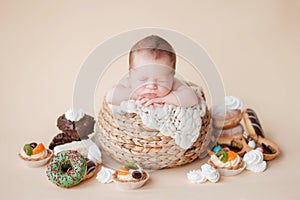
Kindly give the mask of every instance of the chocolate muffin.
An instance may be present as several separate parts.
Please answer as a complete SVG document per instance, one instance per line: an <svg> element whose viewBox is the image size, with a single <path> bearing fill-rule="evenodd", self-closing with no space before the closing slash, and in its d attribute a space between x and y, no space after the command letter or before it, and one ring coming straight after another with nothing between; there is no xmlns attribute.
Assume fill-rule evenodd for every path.
<svg viewBox="0 0 300 200"><path fill-rule="evenodd" d="M70 109L64 114L60 116L57 120L57 126L62 132L55 136L49 146L49 149L53 150L54 147L60 145L74 141L79 141L82 139L88 139L88 135L94 132L94 129L95 121L93 117L86 114L84 114L82 110Z"/></svg>
<svg viewBox="0 0 300 200"><path fill-rule="evenodd" d="M64 114L58 118L57 123L57 127L62 131L70 134L70 135L74 134L78 134L78 136L82 139L87 139L89 134L93 132L94 130L94 126L95 122L94 118L90 116L85 114L83 118L82 118L78 121L72 121L68 120L65 116L65 114Z"/></svg>
<svg viewBox="0 0 300 200"><path fill-rule="evenodd" d="M73 133L69 132L68 133L64 132L62 133L60 133L55 136L52 140L49 146L49 149L53 150L55 146L62 145L62 144L69 143L73 141L79 141L81 140L78 134L74 132Z"/></svg>

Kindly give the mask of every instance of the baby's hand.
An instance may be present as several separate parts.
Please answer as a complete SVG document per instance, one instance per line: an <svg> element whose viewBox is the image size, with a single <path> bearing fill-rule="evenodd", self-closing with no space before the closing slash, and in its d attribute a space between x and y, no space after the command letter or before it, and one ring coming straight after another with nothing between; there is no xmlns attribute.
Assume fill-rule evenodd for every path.
<svg viewBox="0 0 300 200"><path fill-rule="evenodd" d="M151 99L147 98L143 98L140 100L140 104L147 107L150 106L157 106L162 107L164 104L164 99L160 97Z"/></svg>

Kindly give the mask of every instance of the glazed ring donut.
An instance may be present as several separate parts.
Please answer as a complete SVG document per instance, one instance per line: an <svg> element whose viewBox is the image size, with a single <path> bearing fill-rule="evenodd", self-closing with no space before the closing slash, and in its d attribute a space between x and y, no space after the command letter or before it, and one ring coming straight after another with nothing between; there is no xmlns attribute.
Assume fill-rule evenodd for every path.
<svg viewBox="0 0 300 200"><path fill-rule="evenodd" d="M213 117L213 123L214 127L215 127L219 129L228 129L232 128L236 126L240 123L242 116L241 110L237 109L233 110L228 110L227 109L226 114L224 118L224 113L218 112L220 113L216 113Z"/></svg>
<svg viewBox="0 0 300 200"><path fill-rule="evenodd" d="M48 165L47 168L47 175L50 181L60 187L68 188L76 185L81 182L86 172L86 163L85 159L79 152L72 150L66 150L58 153L51 161Z"/></svg>
<svg viewBox="0 0 300 200"><path fill-rule="evenodd" d="M218 144L225 144L230 145L233 139L238 139L243 137L244 128L243 127L241 124L238 124L238 125L234 127L229 129L225 129L221 130L220 136L219 136L218 140Z"/></svg>

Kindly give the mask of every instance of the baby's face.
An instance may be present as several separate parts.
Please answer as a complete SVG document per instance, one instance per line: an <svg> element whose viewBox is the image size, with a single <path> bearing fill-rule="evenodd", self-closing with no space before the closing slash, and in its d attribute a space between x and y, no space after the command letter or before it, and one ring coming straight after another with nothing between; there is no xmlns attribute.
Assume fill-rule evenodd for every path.
<svg viewBox="0 0 300 200"><path fill-rule="evenodd" d="M148 57L142 56L136 56L134 59L134 65L130 72L130 78L131 86L133 89L133 95L137 97L148 98L150 99L165 96L170 93L172 89L175 71L170 65L170 63L167 59L163 59L154 60Z"/></svg>

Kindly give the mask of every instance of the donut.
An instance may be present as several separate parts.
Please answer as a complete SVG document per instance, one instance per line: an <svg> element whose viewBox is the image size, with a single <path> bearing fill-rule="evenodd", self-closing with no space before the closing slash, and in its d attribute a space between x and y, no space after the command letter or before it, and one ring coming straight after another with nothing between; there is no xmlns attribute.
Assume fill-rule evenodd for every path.
<svg viewBox="0 0 300 200"><path fill-rule="evenodd" d="M244 128L243 127L241 124L238 124L238 125L232 128L228 129L222 129L219 137L217 142L219 143L217 144L226 144L230 145L233 139L238 139L243 137Z"/></svg>
<svg viewBox="0 0 300 200"><path fill-rule="evenodd" d="M242 117L242 113L240 109L231 110L227 109L229 110L226 110L225 117L223 112L218 112L213 115L213 124L215 128L222 129L228 129L232 128L236 126L240 123Z"/></svg>
<svg viewBox="0 0 300 200"><path fill-rule="evenodd" d="M67 150L59 152L55 157L54 156L48 165L47 168L47 175L50 181L60 187L67 188L74 186L81 182L86 172L87 167L85 158L78 152L73 150Z"/></svg>

